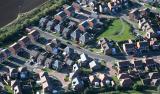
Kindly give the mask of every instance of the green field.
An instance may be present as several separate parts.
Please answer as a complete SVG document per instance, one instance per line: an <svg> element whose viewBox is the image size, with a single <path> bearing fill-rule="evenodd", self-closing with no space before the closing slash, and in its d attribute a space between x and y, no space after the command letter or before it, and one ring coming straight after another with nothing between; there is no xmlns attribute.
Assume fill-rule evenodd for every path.
<svg viewBox="0 0 160 94"><path fill-rule="evenodd" d="M131 29L130 25L122 20L118 19L114 20L113 19L113 23L112 21L111 23L108 27L98 38L99 39L103 37L104 37L110 40L121 41L127 40L130 39L134 39L134 37L131 31Z"/></svg>

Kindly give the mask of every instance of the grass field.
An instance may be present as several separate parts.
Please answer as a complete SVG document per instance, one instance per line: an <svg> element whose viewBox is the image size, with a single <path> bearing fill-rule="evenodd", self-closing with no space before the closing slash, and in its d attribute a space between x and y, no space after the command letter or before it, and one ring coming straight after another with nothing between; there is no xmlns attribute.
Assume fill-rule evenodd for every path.
<svg viewBox="0 0 160 94"><path fill-rule="evenodd" d="M134 37L131 31L131 29L130 25L122 20L118 19L117 19L113 21L109 26L98 38L99 39L103 37L104 37L110 40L121 41L127 40L130 39L134 39Z"/></svg>

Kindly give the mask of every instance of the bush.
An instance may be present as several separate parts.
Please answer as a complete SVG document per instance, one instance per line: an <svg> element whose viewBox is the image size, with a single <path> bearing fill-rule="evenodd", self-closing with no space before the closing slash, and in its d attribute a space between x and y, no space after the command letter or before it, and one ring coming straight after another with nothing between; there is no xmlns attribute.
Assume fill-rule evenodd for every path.
<svg viewBox="0 0 160 94"><path fill-rule="evenodd" d="M136 84L134 84L133 87L134 90L139 91L143 91L143 89L144 89L142 85Z"/></svg>
<svg viewBox="0 0 160 94"><path fill-rule="evenodd" d="M65 76L64 81L67 82L69 81L69 77L67 76Z"/></svg>

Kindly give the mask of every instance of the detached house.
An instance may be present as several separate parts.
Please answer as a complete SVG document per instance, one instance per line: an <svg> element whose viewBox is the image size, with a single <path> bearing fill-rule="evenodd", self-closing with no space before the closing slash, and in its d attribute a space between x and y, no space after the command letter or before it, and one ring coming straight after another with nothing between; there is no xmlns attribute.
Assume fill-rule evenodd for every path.
<svg viewBox="0 0 160 94"><path fill-rule="evenodd" d="M0 62L2 62L6 59L11 55L11 52L7 49L3 49L5 50L0 51Z"/></svg>
<svg viewBox="0 0 160 94"><path fill-rule="evenodd" d="M137 8L133 9L133 10L129 12L129 18L134 21L138 22L138 21L140 18L140 13L138 9Z"/></svg>
<svg viewBox="0 0 160 94"><path fill-rule="evenodd" d="M101 66L97 63L99 62L97 62L93 60L93 62L92 60L89 64L90 69L93 71L95 71L101 68Z"/></svg>
<svg viewBox="0 0 160 94"><path fill-rule="evenodd" d="M128 61L119 61L121 62L117 62L117 65L118 69L120 72L124 70L128 70L128 69L131 65L132 64Z"/></svg>
<svg viewBox="0 0 160 94"><path fill-rule="evenodd" d="M62 69L63 64L64 63L58 60L55 60L53 64L52 62L52 65L51 65L53 69L57 70L58 71Z"/></svg>
<svg viewBox="0 0 160 94"><path fill-rule="evenodd" d="M148 69L155 69L157 65L158 64L154 61L155 60L151 58L147 58L143 60L143 61Z"/></svg>
<svg viewBox="0 0 160 94"><path fill-rule="evenodd" d="M78 27L81 31L85 32L87 28L88 29L89 28L89 24L87 20L86 20L82 22L81 22Z"/></svg>
<svg viewBox="0 0 160 94"><path fill-rule="evenodd" d="M73 1L72 5L76 11L79 11L81 7L80 6L78 3L74 2Z"/></svg>
<svg viewBox="0 0 160 94"><path fill-rule="evenodd" d="M63 37L66 39L70 39L71 35L70 37L71 33L71 32L69 28L64 28L62 32Z"/></svg>
<svg viewBox="0 0 160 94"><path fill-rule="evenodd" d="M24 36L22 38L18 40L18 42L21 46L22 48L28 46L30 43L31 45L31 42L29 38L30 37Z"/></svg>
<svg viewBox="0 0 160 94"><path fill-rule="evenodd" d="M101 85L102 87L105 86L114 86L115 84L111 77L107 76L107 74L103 74L101 73L97 75L98 77L101 81Z"/></svg>
<svg viewBox="0 0 160 94"><path fill-rule="evenodd" d="M32 42L34 42L39 39L40 35L39 31L35 30L32 30L32 31L28 33L28 36Z"/></svg>
<svg viewBox="0 0 160 94"><path fill-rule="evenodd" d="M70 15L71 17L74 12L75 12L75 8L73 6L69 6L65 8L64 11L66 14L66 15L70 17Z"/></svg>
<svg viewBox="0 0 160 94"><path fill-rule="evenodd" d="M126 78L121 80L120 81L120 86L125 87L123 88L128 88L132 86L133 82L130 78Z"/></svg>
<svg viewBox="0 0 160 94"><path fill-rule="evenodd" d="M37 58L37 63L41 65L43 65L47 57L47 53L43 53L39 54L39 56Z"/></svg>
<svg viewBox="0 0 160 94"><path fill-rule="evenodd" d="M136 70L144 70L145 68L145 64L141 61L143 60L131 60L131 62Z"/></svg>
<svg viewBox="0 0 160 94"><path fill-rule="evenodd" d="M54 63L54 59L52 58L48 58L46 59L44 65L45 63L45 67L50 68L51 68L52 63Z"/></svg>
<svg viewBox="0 0 160 94"><path fill-rule="evenodd" d="M147 41L140 41L142 42L137 42L136 46L138 50L139 48L140 52L148 52L149 50L149 45Z"/></svg>
<svg viewBox="0 0 160 94"><path fill-rule="evenodd" d="M151 81L151 85L154 86L159 86L160 84L160 78L158 79L154 79Z"/></svg>
<svg viewBox="0 0 160 94"><path fill-rule="evenodd" d="M135 52L135 44L133 43L125 43L123 44L123 48L124 52L128 55L136 53Z"/></svg>
<svg viewBox="0 0 160 94"><path fill-rule="evenodd" d="M54 30L54 22L52 21L48 21L47 25L46 26L46 30L49 31Z"/></svg>
<svg viewBox="0 0 160 94"><path fill-rule="evenodd" d="M8 48L10 52L14 55L15 55L19 52L22 50L20 49L22 49L20 44L19 43L15 43L10 46L8 47L10 48Z"/></svg>
<svg viewBox="0 0 160 94"><path fill-rule="evenodd" d="M76 29L75 31L71 33L71 39L75 41L79 41L79 39L81 35L80 31L81 32L79 29Z"/></svg>
<svg viewBox="0 0 160 94"><path fill-rule="evenodd" d="M160 78L160 73L158 72L150 72L148 75L150 79L156 79Z"/></svg>
<svg viewBox="0 0 160 94"><path fill-rule="evenodd" d="M89 79L91 86L95 87L96 88L102 87L101 86L101 80L95 75L91 75L90 74Z"/></svg>
<svg viewBox="0 0 160 94"><path fill-rule="evenodd" d="M63 11L62 11L58 13L53 17L57 20L60 21L64 20L67 16L65 12Z"/></svg>
<svg viewBox="0 0 160 94"><path fill-rule="evenodd" d="M9 77L12 79L16 79L18 76L18 70L14 68L9 68Z"/></svg>
<svg viewBox="0 0 160 94"><path fill-rule="evenodd" d="M21 79L25 79L29 78L29 70L28 72L27 67L20 67L18 68L19 74Z"/></svg>
<svg viewBox="0 0 160 94"><path fill-rule="evenodd" d="M73 79L71 83L71 86L73 90L78 91L82 91L84 88L84 83L82 79L81 81L81 79L77 77Z"/></svg>
<svg viewBox="0 0 160 94"><path fill-rule="evenodd" d="M79 39L79 43L83 45L84 45L90 41L91 39L89 33L85 32Z"/></svg>
<svg viewBox="0 0 160 94"><path fill-rule="evenodd" d="M48 21L47 17L42 17L39 22L39 26L42 28L46 27L46 25Z"/></svg>
<svg viewBox="0 0 160 94"><path fill-rule="evenodd" d="M47 51L52 53L54 47L57 47L55 46L57 45L52 42L45 45L47 46L45 48Z"/></svg>

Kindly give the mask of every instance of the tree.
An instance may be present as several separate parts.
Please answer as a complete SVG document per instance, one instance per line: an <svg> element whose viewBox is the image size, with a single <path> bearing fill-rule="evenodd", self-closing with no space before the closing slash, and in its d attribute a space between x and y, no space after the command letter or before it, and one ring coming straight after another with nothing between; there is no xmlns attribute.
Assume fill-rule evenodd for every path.
<svg viewBox="0 0 160 94"><path fill-rule="evenodd" d="M138 84L134 84L133 87L134 90L138 91L142 91L143 90L143 86Z"/></svg>

